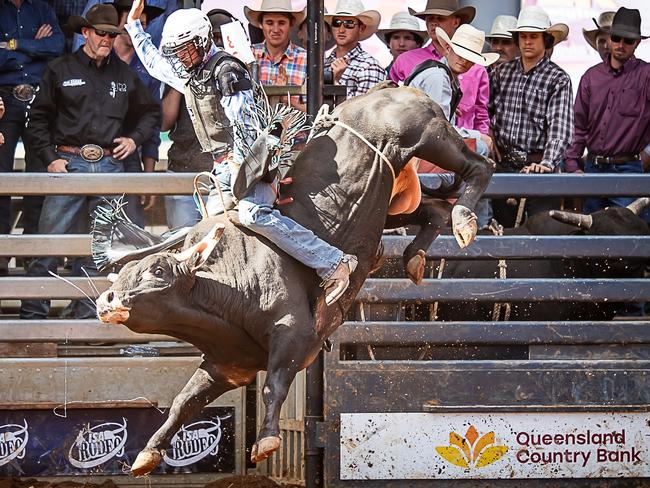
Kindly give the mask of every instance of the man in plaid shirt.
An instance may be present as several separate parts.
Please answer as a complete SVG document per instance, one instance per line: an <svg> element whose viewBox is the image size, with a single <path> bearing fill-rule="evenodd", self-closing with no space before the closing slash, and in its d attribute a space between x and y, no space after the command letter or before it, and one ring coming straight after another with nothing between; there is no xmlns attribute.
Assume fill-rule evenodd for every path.
<svg viewBox="0 0 650 488"><path fill-rule="evenodd" d="M571 81L568 74L546 56L545 50L564 40L568 35L568 26L561 24L551 25L548 15L539 7L533 6L522 9L513 36L521 51L521 57L495 67L490 82L491 99L489 107L493 125L493 134L497 150L498 170L502 172L543 173L552 173L562 160L564 152L572 139L573 121ZM493 205L495 216L504 227L514 225L517 208L506 205L504 200L494 200ZM528 216L558 207L558 199L540 198L527 198L526 211Z"/></svg>
<svg viewBox="0 0 650 488"><path fill-rule="evenodd" d="M290 28L301 23L305 19L306 10L292 12L290 0L264 0L259 10L255 10L245 7L245 15L251 24L262 29L265 40L261 43L253 44L252 48L256 61L256 71L257 81L262 85L283 85L302 86L306 80L307 70L307 55L306 50L292 43L289 38ZM299 96L291 97L291 105L305 112L306 106Z"/></svg>
<svg viewBox="0 0 650 488"><path fill-rule="evenodd" d="M386 79L385 69L380 65L378 61L361 48L359 42L367 39L377 32L381 18L380 13L374 10L365 10L360 0L339 0L335 13L325 15L325 20L332 28L333 35L337 46L326 59L324 65L326 72L331 69L334 83L347 86L347 97L351 98L365 93L378 83Z"/></svg>

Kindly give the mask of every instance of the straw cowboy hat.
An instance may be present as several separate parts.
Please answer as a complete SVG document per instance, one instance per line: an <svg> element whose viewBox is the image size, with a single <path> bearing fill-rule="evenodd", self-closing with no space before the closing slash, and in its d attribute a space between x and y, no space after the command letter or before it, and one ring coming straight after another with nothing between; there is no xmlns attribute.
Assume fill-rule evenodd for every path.
<svg viewBox="0 0 650 488"><path fill-rule="evenodd" d="M490 33L486 35L486 39L497 38L508 39L512 39L512 35L510 31L516 29L517 23L517 18L513 16L507 15L498 15L494 20Z"/></svg>
<svg viewBox="0 0 650 488"><path fill-rule="evenodd" d="M262 28L260 19L262 13L280 13L290 15L294 20L293 25L299 25L306 17L306 6L303 10L297 11L292 10L291 0L263 0L259 10L254 10L246 6L244 8L244 13L249 22L255 27Z"/></svg>
<svg viewBox="0 0 650 488"><path fill-rule="evenodd" d="M610 30L610 35L614 36L614 35L629 39L635 39L639 40L648 39L650 36L642 36L640 31L641 21L640 11L636 9L628 9L621 6L614 16Z"/></svg>
<svg viewBox="0 0 650 488"><path fill-rule="evenodd" d="M550 34L554 37L554 46L568 38L569 28L566 24L560 23L551 25L550 19L547 13L541 8L537 6L530 6L522 9L517 20L517 25L515 29L510 30L511 33L522 32L546 32Z"/></svg>
<svg viewBox="0 0 650 488"><path fill-rule="evenodd" d="M461 18L461 24L469 23L474 19L476 12L475 8L471 6L460 8L458 0L428 0L424 11L418 12L411 8L408 9L410 14L425 20L428 15L435 15L448 16L455 15Z"/></svg>
<svg viewBox="0 0 650 488"><path fill-rule="evenodd" d="M324 21L331 25L333 17L355 17L365 25L365 29L360 35L359 40L362 41L367 39L377 32L379 24L381 20L381 16L379 12L375 10L365 10L363 4L360 0L338 0L335 11L324 15Z"/></svg>
<svg viewBox="0 0 650 488"><path fill-rule="evenodd" d="M451 39L443 29L439 27L435 28L436 35L439 41L450 48L459 56L469 61L482 66L488 66L499 60L500 54L496 53L481 53L485 42L485 33L468 24L462 24L456 31Z"/></svg>
<svg viewBox="0 0 650 488"><path fill-rule="evenodd" d="M112 4L97 4L90 8L85 17L77 16L70 16L67 26L67 30L81 34L82 27L93 28L107 32L120 34L125 33L125 30L118 28L118 12Z"/></svg>
<svg viewBox="0 0 650 488"><path fill-rule="evenodd" d="M406 12L397 12L391 19L389 27L386 29L379 29L377 32L377 36L387 45L392 34L396 32L403 31L411 32L412 33L420 38L420 42L423 42L428 36L427 31L421 29L418 19Z"/></svg>
<svg viewBox="0 0 650 488"><path fill-rule="evenodd" d="M609 33L610 28L615 14L612 10L607 12L604 12L599 15L597 21L594 17L592 19L597 28L592 30L582 29L583 35L587 43L595 50L597 50L596 38L599 33Z"/></svg>

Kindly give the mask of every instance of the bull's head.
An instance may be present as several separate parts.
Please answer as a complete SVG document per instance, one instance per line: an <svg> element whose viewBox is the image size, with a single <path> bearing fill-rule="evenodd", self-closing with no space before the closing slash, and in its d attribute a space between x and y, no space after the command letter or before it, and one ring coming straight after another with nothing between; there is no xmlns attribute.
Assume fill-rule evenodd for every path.
<svg viewBox="0 0 650 488"><path fill-rule="evenodd" d="M646 206L650 205L650 198L639 198L626 207L619 208L613 207L598 211L590 215L554 210L549 213L551 217L561 222L575 226L590 235L647 235L649 231L647 225L639 216Z"/></svg>
<svg viewBox="0 0 650 488"><path fill-rule="evenodd" d="M224 224L216 224L201 241L180 253L163 252L154 254L137 261L127 263L118 274L109 275L112 285L108 290L101 294L97 301L97 315L102 322L116 324L126 323L135 318L133 314L139 314L137 322L151 323L157 321L157 315L164 314L168 307L164 307L171 298L187 295L194 284L196 272L204 265L224 232Z"/></svg>

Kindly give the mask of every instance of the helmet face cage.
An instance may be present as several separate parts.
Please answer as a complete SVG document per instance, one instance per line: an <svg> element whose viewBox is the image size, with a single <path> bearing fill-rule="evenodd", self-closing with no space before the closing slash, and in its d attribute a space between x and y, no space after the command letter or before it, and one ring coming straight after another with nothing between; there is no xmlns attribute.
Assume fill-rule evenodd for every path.
<svg viewBox="0 0 650 488"><path fill-rule="evenodd" d="M169 62L176 75L182 78L187 78L191 76L197 67L202 64L207 54L207 40L201 39L198 35L192 39L175 46L162 46L162 53ZM199 61L191 66L187 67L181 62L181 57L185 58L189 57L192 50L191 47L192 45L197 52Z"/></svg>

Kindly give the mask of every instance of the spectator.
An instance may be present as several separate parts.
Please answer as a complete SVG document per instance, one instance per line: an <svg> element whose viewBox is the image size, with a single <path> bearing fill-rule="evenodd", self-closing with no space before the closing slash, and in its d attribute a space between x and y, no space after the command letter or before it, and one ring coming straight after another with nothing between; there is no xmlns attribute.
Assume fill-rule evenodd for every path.
<svg viewBox="0 0 650 488"><path fill-rule="evenodd" d="M455 125L456 113L462 94L458 78L476 64L486 67L496 62L499 58L499 54L495 53L480 54L485 40L485 33L467 24L463 24L456 31L453 38L449 38L444 30L439 27L436 30L437 37L447 55L439 61L429 60L418 65L406 81L405 84L422 90L441 107L446 117L451 123ZM483 142L483 149L477 152L487 157L493 142L488 135L475 130L455 127L463 138L472 138Z"/></svg>
<svg viewBox="0 0 650 488"><path fill-rule="evenodd" d="M70 17L69 26L87 38L83 48L55 60L46 67L28 118L27 134L34 151L49 173L124 173L124 160L150 136L160 117L159 109L136 74L112 52L115 39L122 31L118 26L118 12L110 5L95 5L85 17ZM70 196L47 196L40 221L40 231L45 234L67 234L82 221L89 228L91 215L102 197ZM26 301L22 303L20 317L26 319L44 319L49 314L49 301ZM27 276L48 276L48 271L56 271L57 258L42 258L31 262ZM77 318L95 317L94 306L88 302L79 302ZM90 259L76 261L72 273L80 276L82 263L88 263L88 272L97 273Z"/></svg>
<svg viewBox="0 0 650 488"><path fill-rule="evenodd" d="M114 50L120 59L132 68L147 88L155 102L160 103L160 82L154 78L150 76L136 55L130 36L125 31L115 39ZM143 143L141 147L124 161L125 172L132 173L152 173L159 157L160 135L160 127L157 126L148 140ZM127 195L126 200L127 204L125 208L126 214L134 223L143 228L145 224L145 212L153 207L156 200L156 196L149 196ZM133 0L116 0L113 4L117 10L119 21L118 26L121 30L126 22ZM146 6L140 19L145 30L148 23L149 17L153 19L162 14L163 10L157 7Z"/></svg>
<svg viewBox="0 0 650 488"><path fill-rule="evenodd" d="M59 26L62 27L66 25L70 16L75 15L82 15L87 0L46 0L53 9L57 17ZM71 33L67 32L63 32L66 36L65 43L65 47L64 51L68 53L72 52L73 39Z"/></svg>
<svg viewBox="0 0 650 488"><path fill-rule="evenodd" d="M484 33L467 24L463 24L456 31L453 38L449 39L445 31L438 26L436 35L447 55L439 61L429 60L418 65L404 84L420 89L429 95L442 109L448 120L455 125L456 111L462 97L462 93L459 82L459 78L476 64L486 67L496 62L499 58L499 54L495 53L480 54L486 39ZM492 149L492 141L489 135L470 129L455 127L463 139L474 139L477 152L486 158ZM492 211L489 199L481 199L475 210L479 228L487 226L492 218ZM429 167L425 164L421 171L427 171Z"/></svg>
<svg viewBox="0 0 650 488"><path fill-rule="evenodd" d="M162 131L169 130L169 139L173 142L168 152L168 172L187 172L196 173L213 170L213 156L208 152L204 152L197 138L185 101L184 95L173 88L167 87L162 102ZM165 204L168 226L174 228L192 225L201 219L201 215L198 210L193 197L188 195L167 195L165 199ZM219 9L214 9L207 13L213 28L212 32L215 45L223 47L222 37L220 27L235 20L229 12ZM214 131L213 139L222 146L215 149L218 154L227 151L230 137L226 130ZM221 114L219 100L215 100L214 113ZM221 123L226 122L223 118Z"/></svg>
<svg viewBox="0 0 650 488"><path fill-rule="evenodd" d="M295 31L291 35L292 40L302 48L307 49L308 38L307 25L306 20L300 23ZM323 29L323 33L325 41L324 44L324 51L328 51L333 48L335 44L334 41L331 26L324 22ZM324 6L324 13L327 14L327 8Z"/></svg>
<svg viewBox="0 0 650 488"><path fill-rule="evenodd" d="M257 81L263 85L281 85L302 86L306 80L307 72L307 54L306 50L295 45L289 38L291 28L302 23L306 16L306 9L299 11L292 11L291 0L263 0L259 10L254 10L244 6L244 12L251 25L262 29L265 41L253 45L252 49L256 60L256 71ZM306 112L306 104L295 95L290 101L291 105Z"/></svg>
<svg viewBox="0 0 650 488"><path fill-rule="evenodd" d="M440 44L436 35L436 27L441 27L450 38L459 26L471 22L475 15L475 7L458 8L458 0L428 0L424 11L418 12L409 9L412 15L425 20L428 34L431 39L431 44L423 48L411 50L399 56L392 66L389 77L396 82L404 81L413 71L416 66L427 60L440 60L445 53ZM460 85L463 95L460 102L456 122L457 126L478 131L485 134L489 132L489 120L487 107L489 99L489 81L486 69L479 65L474 65L468 72L459 77Z"/></svg>
<svg viewBox="0 0 650 488"><path fill-rule="evenodd" d="M635 57L635 51L642 39L648 39L640 34L641 17L638 10L621 7L616 13L610 30L611 55L607 60L592 67L583 75L579 85L575 103L575 128L573 141L566 152L566 172L580 172L580 161L586 147L587 153L584 171L588 173L606 173L623 174L644 172L640 154L650 140L650 64ZM635 199L628 197L593 197L584 199L583 212L590 213L610 206L625 207Z"/></svg>
<svg viewBox="0 0 650 488"><path fill-rule="evenodd" d="M546 49L566 39L568 32L568 26L561 24L552 25L546 12L535 5L521 10L513 37L521 50L521 57L498 66L492 71L491 82L492 96L490 106L493 119L493 133L497 150L497 172L549 173L558 168L573 132L573 112L571 108L571 83L569 75L546 57ZM516 207L506 205L505 200L493 200L494 215L502 225L509 227L515 225ZM559 199L527 198L525 209L528 215L559 207Z"/></svg>
<svg viewBox="0 0 650 488"><path fill-rule="evenodd" d="M597 28L592 30L587 30L583 28L583 35L587 43L598 52L602 60L606 61L610 53L609 30L611 27L615 12L610 11L608 12L604 12L599 15L598 20L592 18Z"/></svg>
<svg viewBox="0 0 650 488"><path fill-rule="evenodd" d="M381 41L387 45L393 58L386 70L387 74L389 73L394 61L400 54L417 48L421 48L427 35L426 31L421 30L418 19L406 12L398 12L392 17L388 28L378 30L377 35Z"/></svg>
<svg viewBox="0 0 650 488"><path fill-rule="evenodd" d="M42 76L47 60L62 54L64 46L64 37L52 8L42 0L0 0L0 95L3 99L6 113L0 124L0 131L4 136L5 142L0 148L0 172L13 172L15 151L19 140L24 139L26 172L41 171L41 165L29 146L25 144L25 117L36 88ZM23 227L25 235L38 233L38 223L43 200L42 196L24 196L23 201ZM11 230L11 198L3 195L0 199L0 234L8 234ZM7 271L8 259L0 256L0 271Z"/></svg>
<svg viewBox="0 0 650 488"><path fill-rule="evenodd" d="M500 55L496 64L488 68L488 73L496 66L513 60L520 55L518 46L514 42L512 34L510 31L515 29L517 24L517 18L509 15L498 15L495 19L492 25L491 32L486 38L490 45L491 51Z"/></svg>
<svg viewBox="0 0 650 488"><path fill-rule="evenodd" d="M325 22L331 25L336 45L333 51L325 60L324 66L326 73L331 72L331 77L335 84L347 86L347 97L351 98L365 93L371 88L386 78L385 70L376 59L363 50L359 42L367 39L376 33L381 19L380 13L374 10L365 10L361 0L339 0L334 13L325 15Z"/></svg>

